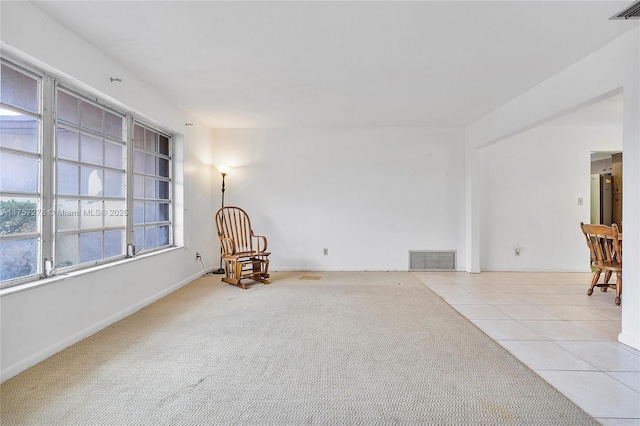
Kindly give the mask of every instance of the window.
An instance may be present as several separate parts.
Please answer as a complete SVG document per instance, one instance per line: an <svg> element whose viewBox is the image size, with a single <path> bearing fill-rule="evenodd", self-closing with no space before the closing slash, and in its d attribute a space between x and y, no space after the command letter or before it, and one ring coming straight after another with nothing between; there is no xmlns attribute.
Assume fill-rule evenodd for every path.
<svg viewBox="0 0 640 426"><path fill-rule="evenodd" d="M126 156L125 117L117 113L83 99L58 87L56 94L56 150L55 154L56 172L56 181L55 247L54 256L56 268L63 268L123 256L125 252L125 235L127 210L125 193L126 173L125 162Z"/></svg>
<svg viewBox="0 0 640 426"><path fill-rule="evenodd" d="M40 271L38 259L41 252L41 213L43 208L40 185L41 167L41 81L39 77L19 68L2 63L1 73L0 136L0 281L32 277L36 276Z"/></svg>
<svg viewBox="0 0 640 426"><path fill-rule="evenodd" d="M86 97L71 87L63 86L53 77L43 73L39 75L2 60L0 120L0 288L50 275L54 271L69 271L125 258L128 244L135 246L137 252L158 250L172 245L171 204L172 200L171 157L172 141L171 136L136 118L132 114L109 107L99 99ZM45 110L44 105L53 105Z"/></svg>
<svg viewBox="0 0 640 426"><path fill-rule="evenodd" d="M161 134L138 123L134 123L133 141L134 149L134 202L133 206L134 244L139 251L159 248L168 246L171 241L171 223L170 192L171 188L170 169L170 140L168 136Z"/></svg>

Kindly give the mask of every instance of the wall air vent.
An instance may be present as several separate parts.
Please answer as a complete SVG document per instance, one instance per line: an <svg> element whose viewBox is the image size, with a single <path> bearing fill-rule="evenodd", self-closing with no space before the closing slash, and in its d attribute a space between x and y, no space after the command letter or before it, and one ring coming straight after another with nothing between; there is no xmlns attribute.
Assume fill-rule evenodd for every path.
<svg viewBox="0 0 640 426"><path fill-rule="evenodd" d="M637 1L627 8L610 18L611 20L630 19L640 19L640 1Z"/></svg>
<svg viewBox="0 0 640 426"><path fill-rule="evenodd" d="M456 271L456 251L409 251L409 271Z"/></svg>

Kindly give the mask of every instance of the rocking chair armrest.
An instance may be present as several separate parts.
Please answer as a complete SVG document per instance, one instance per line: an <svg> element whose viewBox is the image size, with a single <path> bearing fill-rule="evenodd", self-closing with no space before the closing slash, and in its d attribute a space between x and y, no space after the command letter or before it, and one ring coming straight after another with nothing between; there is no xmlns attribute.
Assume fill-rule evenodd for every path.
<svg viewBox="0 0 640 426"><path fill-rule="evenodd" d="M234 255L236 251L234 240L232 238L224 237L219 237L222 249L224 255Z"/></svg>
<svg viewBox="0 0 640 426"><path fill-rule="evenodd" d="M257 252L265 252L267 249L267 240L265 236L261 236L253 235L251 236L256 239L256 248Z"/></svg>

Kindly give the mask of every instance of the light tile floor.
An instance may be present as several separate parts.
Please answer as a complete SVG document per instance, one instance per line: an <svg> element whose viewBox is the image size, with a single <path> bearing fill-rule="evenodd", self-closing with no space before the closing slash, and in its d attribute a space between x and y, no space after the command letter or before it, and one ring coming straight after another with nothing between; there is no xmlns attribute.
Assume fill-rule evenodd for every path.
<svg viewBox="0 0 640 426"><path fill-rule="evenodd" d="M640 352L617 341L621 326L621 307L614 305L614 292L595 291L591 297L586 295L592 276L588 273L534 273L484 272L480 274L428 272L413 272L415 276L463 315L588 413L604 425L640 425Z"/></svg>

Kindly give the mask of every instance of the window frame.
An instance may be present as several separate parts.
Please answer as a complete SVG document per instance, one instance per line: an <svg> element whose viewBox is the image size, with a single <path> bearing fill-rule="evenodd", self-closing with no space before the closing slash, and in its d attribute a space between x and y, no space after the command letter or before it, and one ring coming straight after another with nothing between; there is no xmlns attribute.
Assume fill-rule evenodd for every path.
<svg viewBox="0 0 640 426"><path fill-rule="evenodd" d="M36 207L34 213L36 217L36 232L22 233L12 235L1 235L0 240L5 241L11 241L36 239L36 267L34 273L13 278L0 282L0 289L35 280L39 278L43 272L43 264L41 260L44 256L43 243L46 222L45 217L46 202L44 198L44 185L43 172L45 160L44 137L45 129L44 123L45 107L44 74L29 66L18 61L14 62L1 59L1 64L36 81L37 89L36 99L38 111L34 112L21 107L0 101L0 108L28 117L35 119L37 123L37 131L36 152L31 152L24 150L0 146L0 151L14 155L35 159L37 162L36 191L32 193L24 191L0 191L2 197L36 198Z"/></svg>
<svg viewBox="0 0 640 426"><path fill-rule="evenodd" d="M38 86L38 114L2 102L1 107L38 119L38 153L26 153L38 160L37 194L27 194L31 198L37 198L38 211L44 213L37 218L37 240L36 273L0 281L0 290L70 272L84 270L134 257L138 254L150 254L175 247L174 234L174 216L175 194L174 163L175 135L130 109L105 100L106 96L92 93L85 89L15 58L2 55L1 63L36 79ZM168 139L168 154L164 155L157 151L148 153L168 161L168 177L163 177L158 174L148 176L154 179L168 182L168 199L155 199L144 201L168 204L168 221L156 221L150 226L168 226L168 244L136 250L133 246L135 225L133 220L135 171L134 166L135 147L133 137L135 124ZM117 201L124 206L125 214L122 226L107 227L103 218L102 226L91 230L83 229L79 223L76 229L60 230L57 219L59 199L93 200L108 201ZM105 112L102 113L102 135L83 131L79 118L76 126L58 120L57 98L60 91L68 94L117 116L122 119L123 136L121 140L105 134ZM94 197L81 195L81 190L75 195L58 193L58 166L61 161L79 166L90 166L103 171L102 195ZM91 232L102 232L102 258L81 263L79 254L77 264L56 267L56 242L63 235L79 235ZM102 140L102 164L84 163L78 153L77 161L58 157L58 128L64 128L78 133L78 150L82 144L80 135L85 133ZM122 172L122 197L105 196L105 184L104 171ZM105 258L105 242L104 231L122 230L122 246L119 254ZM120 143L123 149L122 169L106 166L106 142ZM23 233L16 236L3 236L2 240L25 239ZM23 198L27 195L11 191L3 191L1 196L17 194ZM3 148L2 152L11 152L12 148ZM82 180L81 170L78 169L79 179ZM79 216L83 213L79 202ZM24 154L20 149L14 151Z"/></svg>
<svg viewBox="0 0 640 426"><path fill-rule="evenodd" d="M132 121L130 136L130 161L129 163L132 177L131 184L131 197L129 197L130 204L129 209L131 225L131 239L130 243L134 245L136 252L141 253L146 253L164 249L174 246L173 233L173 196L174 192L173 187L173 138L171 135L134 118ZM144 247L135 247L135 228L143 227L146 231L148 222L157 227L168 226L168 244L149 249ZM136 175L146 178L151 178L161 181L168 182L168 198L165 203L165 199L156 198L152 199L146 197L140 198L135 196L135 181ZM136 150L147 154L151 154L158 158L166 159L168 162L168 178L155 174L136 172L134 163ZM134 141L135 133L135 126L139 126L160 136L167 138L168 142L168 152L166 155L159 152L159 149L155 152L142 148L136 148ZM147 222L145 219L142 223L134 223L134 210L136 202L141 202L145 204L145 211L147 202L167 204L167 213L168 219L164 221Z"/></svg>
<svg viewBox="0 0 640 426"><path fill-rule="evenodd" d="M56 211L53 222L53 256L56 270L60 272L71 271L104 264L126 258L127 234L127 223L125 215L121 226L105 226L105 217L109 216L109 211L105 207L105 201L123 202L123 211L128 211L127 188L129 175L127 162L128 156L128 136L129 130L127 126L128 119L127 114L99 101L87 97L83 93L56 82L54 89L55 93L55 110L53 151L52 164L54 175L54 182L52 208ZM79 101L99 108L103 111L102 125L104 129L104 111L122 118L122 135L120 139L85 128L80 124L80 114L78 114L78 123L74 124L59 120L57 106L58 98L60 91L75 98ZM67 266L59 266L58 240L65 236L78 235L77 247L80 254L80 239L83 234L97 233L102 232L100 258L83 262L79 258L77 263ZM122 173L123 179L122 193L121 197L105 195L103 187L103 195L81 194L82 179L81 175L83 167L92 167L103 172L110 171ZM65 164L71 164L77 166L80 174L78 181L79 187L76 194L58 193L58 167L60 163ZM58 207L60 199L65 200L74 200L80 203L77 210L79 222L77 227L72 229L58 229L58 223L61 217ZM72 132L76 132L78 136L78 158L74 160L59 157L59 129L65 129ZM102 165L81 160L82 140L83 136L102 140ZM101 218L102 226L83 229L82 221L85 216L82 206L84 201L102 202L102 208L97 209L97 212L104 212L108 215ZM105 143L119 143L123 149L122 168L116 168L105 165ZM105 257L105 239L104 232L122 230L122 240L120 254L112 256Z"/></svg>

